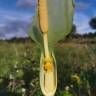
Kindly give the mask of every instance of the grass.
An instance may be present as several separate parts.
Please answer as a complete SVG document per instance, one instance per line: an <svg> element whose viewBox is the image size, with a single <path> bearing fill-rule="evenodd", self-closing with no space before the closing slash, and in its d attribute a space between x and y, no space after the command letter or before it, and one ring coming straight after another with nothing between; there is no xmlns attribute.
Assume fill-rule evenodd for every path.
<svg viewBox="0 0 96 96"><path fill-rule="evenodd" d="M5 96L42 96L42 95L39 84L39 61L40 51L36 44L34 43L29 39L24 39L26 40L18 39L20 40L1 41L0 42L0 96L4 95ZM55 53L57 62L58 70L58 87L57 91L56 96L96 96L95 89L96 91L96 48L96 44L90 43L80 43L80 39L79 42L78 44L78 42L74 40L74 42L72 41L70 41L66 43L61 42L56 44L55 49ZM76 77L75 79L70 78L75 75L79 78L80 78L80 82L78 83ZM68 90L66 90L66 87L68 87ZM82 39L81 42L83 42Z"/></svg>

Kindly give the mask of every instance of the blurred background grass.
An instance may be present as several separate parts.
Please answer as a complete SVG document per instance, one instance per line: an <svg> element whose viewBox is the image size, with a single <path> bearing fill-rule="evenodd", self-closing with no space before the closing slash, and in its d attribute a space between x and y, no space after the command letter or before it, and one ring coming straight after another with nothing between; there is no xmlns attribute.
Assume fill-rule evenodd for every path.
<svg viewBox="0 0 96 96"><path fill-rule="evenodd" d="M36 44L32 41L29 39L13 39L15 40L5 41L0 41L0 96L4 95L5 96L43 96L40 89L39 82L39 66L40 54L40 50ZM66 43L62 42L57 43L57 44L54 49L55 49L55 54L57 62L58 74L58 86L56 94L56 96L96 96L96 44L88 43L81 43L76 41L81 41L79 40L74 40ZM82 42L86 41L86 39L84 40Z"/></svg>

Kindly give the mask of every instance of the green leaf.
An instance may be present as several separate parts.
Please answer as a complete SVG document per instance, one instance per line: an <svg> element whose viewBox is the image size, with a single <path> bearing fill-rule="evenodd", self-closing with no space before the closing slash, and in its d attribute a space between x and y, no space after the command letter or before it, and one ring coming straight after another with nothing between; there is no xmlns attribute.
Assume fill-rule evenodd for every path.
<svg viewBox="0 0 96 96"><path fill-rule="evenodd" d="M74 9L73 0L47 0L48 12L49 27L48 36L49 44L53 45L55 43L59 40L63 38L71 32L72 25L73 19L73 12L74 14L73 9Z"/></svg>
<svg viewBox="0 0 96 96"><path fill-rule="evenodd" d="M73 0L47 0L48 17L48 40L49 46L53 46L58 40L62 39L71 32L72 25L73 19L73 12L74 14L73 10L74 10ZM29 33L29 34L34 41L40 45L43 46L42 34L39 26L39 20L38 13L36 13L35 18L34 16L33 21L30 32Z"/></svg>
<svg viewBox="0 0 96 96"><path fill-rule="evenodd" d="M37 14L37 10L36 12L36 14L33 18L33 21L31 26L29 30L29 35L38 45L42 46L43 45L43 41L42 34L39 27L39 20L37 19L39 19Z"/></svg>

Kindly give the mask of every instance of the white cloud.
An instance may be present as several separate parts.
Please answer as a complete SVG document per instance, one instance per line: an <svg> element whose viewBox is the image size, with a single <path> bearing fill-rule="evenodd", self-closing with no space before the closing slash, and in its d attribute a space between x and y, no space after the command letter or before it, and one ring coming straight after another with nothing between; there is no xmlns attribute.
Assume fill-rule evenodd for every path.
<svg viewBox="0 0 96 96"><path fill-rule="evenodd" d="M5 21L5 23L9 21L13 21L16 20L21 21L25 21L32 22L32 20L33 14L29 13L31 14L19 13L11 11L10 12L2 11L4 12L0 11L0 23L4 23Z"/></svg>
<svg viewBox="0 0 96 96"><path fill-rule="evenodd" d="M10 39L15 37L18 38L22 37L23 38L28 36L27 32L30 25L32 21L32 14L24 14L20 13L22 14L18 13L11 11L13 12L9 11L11 12L2 11L4 12L0 11L0 39L6 40L4 39Z"/></svg>
<svg viewBox="0 0 96 96"><path fill-rule="evenodd" d="M0 28L3 27L5 27L7 25L3 23L0 23Z"/></svg>
<svg viewBox="0 0 96 96"><path fill-rule="evenodd" d="M14 38L16 37L17 38L23 38L28 37L28 29L31 23L24 21L19 21L15 20L17 21L13 21L7 22L8 23L4 26L0 27L0 39L4 39L2 40Z"/></svg>
<svg viewBox="0 0 96 96"><path fill-rule="evenodd" d="M36 4L37 0L18 0L17 2L17 6L26 7L34 7Z"/></svg>

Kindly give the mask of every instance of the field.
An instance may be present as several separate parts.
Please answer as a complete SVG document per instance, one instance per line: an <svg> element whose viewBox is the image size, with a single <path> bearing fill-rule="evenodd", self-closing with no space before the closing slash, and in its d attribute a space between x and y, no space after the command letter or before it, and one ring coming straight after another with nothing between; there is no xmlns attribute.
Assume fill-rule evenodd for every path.
<svg viewBox="0 0 96 96"><path fill-rule="evenodd" d="M58 74L58 86L56 94L56 96L96 96L96 43L96 39L90 39L86 38L85 40L84 37L81 41L81 39L74 39L65 41L61 41L58 43L57 44L54 49L57 62ZM15 40L5 41L0 41L0 96L43 96L40 89L39 82L39 64L40 54L40 50L36 44L32 41L29 39L13 39Z"/></svg>

